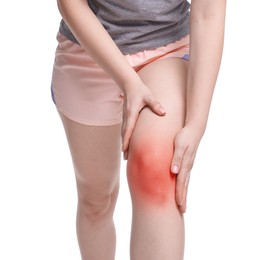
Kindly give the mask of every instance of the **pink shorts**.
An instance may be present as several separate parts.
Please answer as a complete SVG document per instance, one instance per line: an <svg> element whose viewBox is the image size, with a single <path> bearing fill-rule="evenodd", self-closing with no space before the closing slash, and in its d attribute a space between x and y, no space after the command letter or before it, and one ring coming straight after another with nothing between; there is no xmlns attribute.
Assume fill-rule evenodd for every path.
<svg viewBox="0 0 272 260"><path fill-rule="evenodd" d="M55 59L53 70L51 90L53 100L59 111L72 120L84 124L98 126L106 126L121 123L122 118L123 95L121 90L108 74L103 71L84 50L80 45L71 41L61 34L59 32L57 36L58 45L56 50ZM189 35L176 42L153 50L145 51L130 55L125 56L131 66L137 71L151 62L160 59L170 57L177 57L188 60L189 56Z"/></svg>

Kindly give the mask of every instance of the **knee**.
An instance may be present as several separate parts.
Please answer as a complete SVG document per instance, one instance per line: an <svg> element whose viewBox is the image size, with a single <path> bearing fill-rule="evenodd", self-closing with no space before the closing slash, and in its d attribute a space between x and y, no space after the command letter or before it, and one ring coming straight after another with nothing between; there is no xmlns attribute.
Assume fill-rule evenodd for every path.
<svg viewBox="0 0 272 260"><path fill-rule="evenodd" d="M169 143L161 144L149 142L145 143L138 143L130 147L129 157L127 167L127 175L133 203L138 201L142 204L150 204L158 206L163 206L175 202L175 190L176 176L171 173L170 169L173 150Z"/></svg>
<svg viewBox="0 0 272 260"><path fill-rule="evenodd" d="M106 190L103 191L103 189L94 191L93 192L92 188L78 189L78 212L88 218L90 221L95 222L100 221L106 218L112 218L115 205L118 193L118 187L114 187L116 188L112 191Z"/></svg>

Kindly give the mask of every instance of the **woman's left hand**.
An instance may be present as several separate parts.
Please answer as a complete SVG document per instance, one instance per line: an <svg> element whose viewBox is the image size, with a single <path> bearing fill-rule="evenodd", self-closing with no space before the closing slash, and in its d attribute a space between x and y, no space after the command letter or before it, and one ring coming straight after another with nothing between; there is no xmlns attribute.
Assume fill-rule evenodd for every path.
<svg viewBox="0 0 272 260"><path fill-rule="evenodd" d="M171 171L173 174L177 174L176 189L176 202L178 206L181 213L184 213L186 210L186 204L188 188L189 181L190 177L190 173L193 166L197 150L203 133L199 131L192 127L186 127L186 126L180 130L177 134L175 138L174 145L174 153L171 166Z"/></svg>

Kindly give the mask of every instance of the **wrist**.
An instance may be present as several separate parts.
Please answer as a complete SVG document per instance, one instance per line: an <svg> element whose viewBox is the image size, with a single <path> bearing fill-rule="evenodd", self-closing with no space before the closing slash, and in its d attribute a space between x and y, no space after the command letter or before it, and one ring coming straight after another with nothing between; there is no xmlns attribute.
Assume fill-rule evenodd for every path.
<svg viewBox="0 0 272 260"><path fill-rule="evenodd" d="M136 72L132 69L132 71L126 71L128 72L124 75L123 75L122 79L120 79L119 83L119 87L121 88L125 95L132 91L136 89L141 85L143 85L141 78L140 78Z"/></svg>

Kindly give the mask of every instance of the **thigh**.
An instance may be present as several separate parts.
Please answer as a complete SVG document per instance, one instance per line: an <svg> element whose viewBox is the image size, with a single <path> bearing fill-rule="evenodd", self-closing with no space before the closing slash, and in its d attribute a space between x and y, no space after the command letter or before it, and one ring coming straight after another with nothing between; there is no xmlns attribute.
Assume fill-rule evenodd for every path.
<svg viewBox="0 0 272 260"><path fill-rule="evenodd" d="M93 126L81 124L73 121L65 116L60 111L60 114L66 134L72 158L75 171L79 195L94 200L98 199L102 196L109 195L118 189L120 161L121 145L120 130L121 126L118 124L110 126Z"/></svg>
<svg viewBox="0 0 272 260"><path fill-rule="evenodd" d="M140 76L143 81L151 90L153 94L161 103L166 110L166 115L162 117L156 115L147 108L142 110L131 140L131 146L140 139L149 137L161 139L165 137L169 138L169 140L173 141L174 136L179 129L183 126L185 117L186 86L187 80L187 70L188 62L182 59L176 58L165 58L152 63L143 68L139 73Z"/></svg>
<svg viewBox="0 0 272 260"><path fill-rule="evenodd" d="M144 82L151 90L153 94L161 103L166 110L166 115L162 117L156 115L148 108L142 109L130 142L128 161L128 179L134 205L150 205L165 204L175 206L175 176L170 173L170 167L173 154L175 134L181 129L184 124L185 114L186 86L187 78L187 61L177 58L165 58L152 63L144 67L139 73L140 76Z"/></svg>

